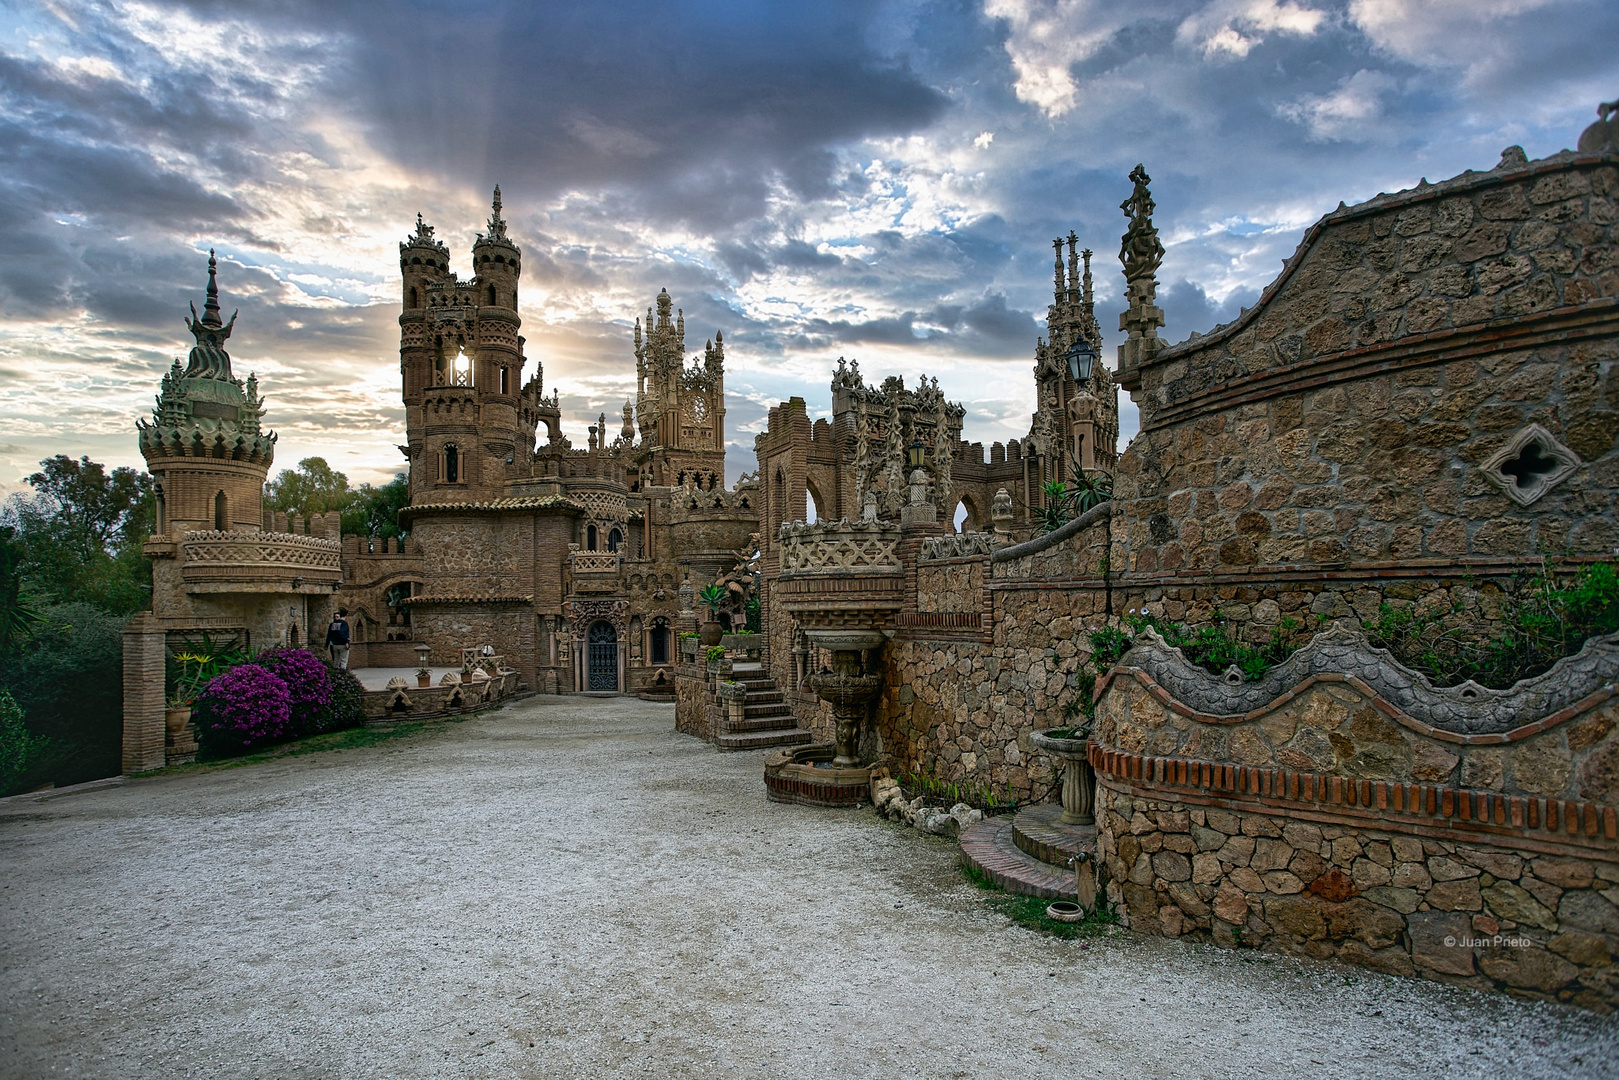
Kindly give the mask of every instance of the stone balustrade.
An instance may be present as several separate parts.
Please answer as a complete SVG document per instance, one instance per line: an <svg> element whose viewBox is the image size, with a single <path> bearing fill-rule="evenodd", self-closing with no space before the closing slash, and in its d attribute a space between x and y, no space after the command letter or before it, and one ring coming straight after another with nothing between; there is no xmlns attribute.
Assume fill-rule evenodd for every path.
<svg viewBox="0 0 1619 1080"><path fill-rule="evenodd" d="M572 569L575 574L617 574L620 563L619 554L612 552L589 552L579 551L571 553L570 560Z"/></svg>
<svg viewBox="0 0 1619 1080"><path fill-rule="evenodd" d="M180 544L182 577L190 585L203 587L233 583L231 591L278 590L301 580L313 585L332 585L340 580L341 541L300 534L239 530L203 530L185 532Z"/></svg>
<svg viewBox="0 0 1619 1080"><path fill-rule="evenodd" d="M897 551L901 538L900 525L879 521L844 521L809 524L784 522L778 533L781 549L781 571L783 576L795 573L829 574L902 573L902 567Z"/></svg>

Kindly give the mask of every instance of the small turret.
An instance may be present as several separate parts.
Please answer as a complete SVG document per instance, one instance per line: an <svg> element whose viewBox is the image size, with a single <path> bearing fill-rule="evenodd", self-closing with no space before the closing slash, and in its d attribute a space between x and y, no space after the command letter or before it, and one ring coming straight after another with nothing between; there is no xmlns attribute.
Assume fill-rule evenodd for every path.
<svg viewBox="0 0 1619 1080"><path fill-rule="evenodd" d="M516 311L518 302L518 280L520 276L520 250L507 236L507 225L501 214L502 206L500 187L496 185L493 192L491 215L487 223L488 233L480 233L473 247L473 261L480 305L505 308Z"/></svg>
<svg viewBox="0 0 1619 1080"><path fill-rule="evenodd" d="M434 238L434 228L423 220L422 214L418 213L415 233L400 245L400 261L403 288L402 303L406 312L426 307L429 286L446 280L449 275L449 252L447 246Z"/></svg>

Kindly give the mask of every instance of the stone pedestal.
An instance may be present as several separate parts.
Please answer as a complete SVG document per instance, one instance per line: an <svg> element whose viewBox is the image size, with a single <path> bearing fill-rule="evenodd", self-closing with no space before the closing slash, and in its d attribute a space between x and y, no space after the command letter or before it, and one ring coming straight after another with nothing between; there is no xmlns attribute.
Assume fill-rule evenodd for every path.
<svg viewBox="0 0 1619 1080"><path fill-rule="evenodd" d="M1088 739L1052 738L1042 731L1030 734L1031 745L1062 760L1065 766L1062 798L1063 812L1059 821L1065 825L1094 825L1095 786L1094 773L1088 761Z"/></svg>

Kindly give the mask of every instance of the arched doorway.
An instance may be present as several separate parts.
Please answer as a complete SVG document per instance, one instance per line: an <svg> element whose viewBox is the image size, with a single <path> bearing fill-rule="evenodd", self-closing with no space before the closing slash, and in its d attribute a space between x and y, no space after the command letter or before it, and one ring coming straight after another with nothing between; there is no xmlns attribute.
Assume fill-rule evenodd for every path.
<svg viewBox="0 0 1619 1080"><path fill-rule="evenodd" d="M618 642L616 630L610 622L603 620L593 623L589 630L587 640L587 683L589 691L618 691Z"/></svg>

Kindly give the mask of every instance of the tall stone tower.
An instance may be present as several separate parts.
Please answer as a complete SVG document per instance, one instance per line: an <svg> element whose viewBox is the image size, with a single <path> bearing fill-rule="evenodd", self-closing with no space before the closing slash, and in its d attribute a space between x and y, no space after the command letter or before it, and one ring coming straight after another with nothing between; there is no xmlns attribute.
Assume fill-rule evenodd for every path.
<svg viewBox="0 0 1619 1080"><path fill-rule="evenodd" d="M1037 455L1043 463L1044 480L1070 480L1074 468L1110 470L1116 462L1118 433L1118 386L1100 359L1101 332L1095 318L1091 250L1077 250L1077 235L1069 233L1065 268L1063 238L1055 239L1054 298L1048 312L1048 340L1038 341L1035 369L1038 406L1024 452ZM1072 377L1067 359L1070 346L1083 339L1097 354L1087 379L1077 380Z"/></svg>
<svg viewBox="0 0 1619 1080"><path fill-rule="evenodd" d="M157 535L179 535L196 530L257 531L262 527L262 488L273 459L276 435L262 431L263 406L253 374L244 383L233 376L230 357L224 346L233 329L236 313L227 324L220 317L214 252L210 249L205 307L200 319L193 304L187 326L196 340L184 370L177 359L162 381L151 421L137 420L139 447L156 482L158 506Z"/></svg>
<svg viewBox="0 0 1619 1080"><path fill-rule="evenodd" d="M706 343L702 360L689 368L685 365L683 312L672 312L672 302L667 290L661 290L656 301L656 317L650 308L647 313L645 335L638 319L634 331L638 394L636 410L641 438L638 459L644 485L676 485L690 481L704 487L724 485L724 343L722 333Z"/></svg>
<svg viewBox="0 0 1619 1080"><path fill-rule="evenodd" d="M499 189L495 188L487 233L480 234L472 249L474 276L463 283L449 267L449 251L418 214L416 233L399 246L402 278L401 349L402 396L406 407L411 499L417 503L477 501L498 498L507 477L528 474L537 423L540 381L523 385L524 357L518 310L519 249L507 236Z"/></svg>

